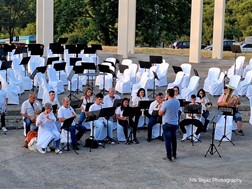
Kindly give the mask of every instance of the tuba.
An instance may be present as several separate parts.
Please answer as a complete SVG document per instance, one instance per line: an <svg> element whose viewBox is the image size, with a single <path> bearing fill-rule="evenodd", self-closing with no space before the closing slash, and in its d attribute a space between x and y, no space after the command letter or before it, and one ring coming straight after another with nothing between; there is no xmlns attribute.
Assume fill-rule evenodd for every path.
<svg viewBox="0 0 252 189"><path fill-rule="evenodd" d="M226 86L229 90L227 94L226 95L225 102L229 102L232 96L232 94L235 89L233 86L227 84Z"/></svg>

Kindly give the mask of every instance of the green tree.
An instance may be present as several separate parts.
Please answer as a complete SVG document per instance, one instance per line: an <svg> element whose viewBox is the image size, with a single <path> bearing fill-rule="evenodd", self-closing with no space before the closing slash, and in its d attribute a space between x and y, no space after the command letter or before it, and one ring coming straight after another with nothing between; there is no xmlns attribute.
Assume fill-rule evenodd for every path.
<svg viewBox="0 0 252 189"><path fill-rule="evenodd" d="M32 15L31 6L34 0L0 0L0 16L1 14L0 21L0 27L2 32L4 32L8 33L10 38L10 42L12 42L13 37L16 33L15 34L15 29L19 28L23 28L30 22L35 20L32 19L36 18Z"/></svg>

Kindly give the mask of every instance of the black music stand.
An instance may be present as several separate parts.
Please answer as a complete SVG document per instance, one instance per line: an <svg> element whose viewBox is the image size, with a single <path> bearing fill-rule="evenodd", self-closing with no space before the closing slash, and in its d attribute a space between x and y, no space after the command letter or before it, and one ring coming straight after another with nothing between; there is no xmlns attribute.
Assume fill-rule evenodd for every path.
<svg viewBox="0 0 252 189"><path fill-rule="evenodd" d="M108 65L106 65L98 64L99 71L104 73L111 73L112 71L112 69L111 71ZM103 76L103 88L100 92L104 93L103 94L103 96L106 89L105 88L105 74Z"/></svg>
<svg viewBox="0 0 252 189"><path fill-rule="evenodd" d="M44 74L47 68L47 66L40 66L42 67L37 67L33 72L30 77L31 80L32 78L33 82L33 87L34 85L34 77L35 77L38 72L39 74L39 72ZM31 90L34 91L34 89Z"/></svg>
<svg viewBox="0 0 252 189"><path fill-rule="evenodd" d="M118 144L120 143L116 140L110 137L109 136L109 132L108 134L109 129L108 128L108 124L109 118L115 115L115 107L109 107L107 108L102 108L100 112L99 117L104 117L106 119L107 123L107 135L104 140L105 143L109 143L114 142Z"/></svg>
<svg viewBox="0 0 252 189"><path fill-rule="evenodd" d="M126 65L121 65L120 63L119 67L119 71L120 73L124 73L124 70L128 69L130 67Z"/></svg>
<svg viewBox="0 0 252 189"><path fill-rule="evenodd" d="M70 102L70 105L73 109L80 108L81 104L82 104L82 100L74 100Z"/></svg>
<svg viewBox="0 0 252 189"><path fill-rule="evenodd" d="M66 145L62 147L62 150L66 148L66 151L70 151L70 147L69 136L70 131L69 127L71 126L73 121L75 117L71 117L67 119L66 119L61 127L61 129L63 129L67 131L67 140ZM73 149L76 154L78 155L77 151L74 149Z"/></svg>
<svg viewBox="0 0 252 189"><path fill-rule="evenodd" d="M194 145L194 139L195 139L200 142L201 142L201 140L194 136L193 130L193 126L194 126L198 127L196 132L195 133L197 136L201 131L203 126L202 122L196 119L194 119L194 115L193 114L201 114L201 112L202 106L199 104L187 104L189 105L185 105L184 109L184 113L186 113L191 114L192 119L186 119L180 122L179 124L182 131L184 133L186 132L184 127L181 127L185 125L190 125L191 123L191 135L187 137L187 140L190 140L192 144L193 147Z"/></svg>
<svg viewBox="0 0 252 189"><path fill-rule="evenodd" d="M49 46L50 50L51 48L52 54L60 54L62 57L63 60L64 49L63 45L62 47L61 44L57 43L50 43Z"/></svg>
<svg viewBox="0 0 252 189"><path fill-rule="evenodd" d="M6 83L7 81L7 69L11 68L12 62L13 61L4 61L6 62L2 62L2 64L0 70L5 70L6 72Z"/></svg>
<svg viewBox="0 0 252 189"><path fill-rule="evenodd" d="M172 66L173 69L175 74L176 74L180 71L184 72L183 71L182 68L178 66Z"/></svg>
<svg viewBox="0 0 252 189"><path fill-rule="evenodd" d="M75 64L77 61L81 61L83 59L81 58L75 58L71 57L70 60L69 64L70 62L70 66L75 66Z"/></svg>
<svg viewBox="0 0 252 189"><path fill-rule="evenodd" d="M88 47L86 43L84 44L77 44L77 47L80 51L83 50Z"/></svg>
<svg viewBox="0 0 252 189"><path fill-rule="evenodd" d="M94 146L95 141L96 141L94 137L94 121L98 119L99 118L100 110L96 110L98 111L89 111L87 116L86 118L86 122L92 121L91 130L91 134L89 138L90 138L91 142L90 148L89 152L91 152L91 150ZM104 145L100 145L104 148L106 147Z"/></svg>
<svg viewBox="0 0 252 189"><path fill-rule="evenodd" d="M146 72L146 69L149 69L151 68L152 64L151 62L147 61L139 61L139 64L140 68L141 68L145 69Z"/></svg>
<svg viewBox="0 0 252 189"><path fill-rule="evenodd" d="M73 69L75 72L75 74L79 75L77 77L77 87L76 94L78 94L80 92L84 94L80 89L79 91L79 76L84 74L84 66L82 65L78 65L80 66L74 66Z"/></svg>
<svg viewBox="0 0 252 189"><path fill-rule="evenodd" d="M142 100L138 101L138 108L143 109L144 109L144 111L149 109L150 105L153 101L154 100ZM142 128L146 128L147 126L146 120L146 116L144 113L144 125L143 123Z"/></svg>
<svg viewBox="0 0 252 189"><path fill-rule="evenodd" d="M76 57L78 57L79 52L80 54L80 49L78 48L74 45L69 48L68 49L68 53L71 54L75 54Z"/></svg>
<svg viewBox="0 0 252 189"><path fill-rule="evenodd" d="M59 72L59 81L60 79L60 72L65 70L66 64L66 62L60 62L62 63L58 63L54 64L53 68L57 71Z"/></svg>
<svg viewBox="0 0 252 189"><path fill-rule="evenodd" d="M88 112L91 105L95 103L87 103L86 106L85 111Z"/></svg>
<svg viewBox="0 0 252 189"><path fill-rule="evenodd" d="M20 65L24 65L25 71L25 77L27 74L27 68L28 62L29 62L31 57L23 57L20 63Z"/></svg>
<svg viewBox="0 0 252 189"><path fill-rule="evenodd" d="M135 116L138 115L139 109L138 107L126 107L123 112L123 116L125 117L129 117L129 119L131 119ZM128 124L130 128L130 132L128 136L127 137L126 141L129 141L129 145L131 143L133 143L133 135L132 137L133 133L133 129L131 125L129 124Z"/></svg>
<svg viewBox="0 0 252 189"><path fill-rule="evenodd" d="M214 153L217 153L221 159L221 156L216 147L214 143L215 127L216 124L219 120L222 114L223 113L218 113L220 112L214 114L210 114L208 117L209 122L212 122L213 127L212 132L212 140L210 146L207 151L205 155L205 158L209 152L212 155L214 155Z"/></svg>
<svg viewBox="0 0 252 189"><path fill-rule="evenodd" d="M235 58L234 71L234 75L236 75L236 57L237 59L236 55L238 53L242 53L241 50L240 45L231 45L231 49L232 53L234 53L235 54Z"/></svg>
<svg viewBox="0 0 252 189"><path fill-rule="evenodd" d="M61 44L66 44L68 40L68 38L59 38L58 43L58 44L63 45Z"/></svg>
<svg viewBox="0 0 252 189"><path fill-rule="evenodd" d="M150 54L149 59L152 64L161 64L163 61L163 57L161 56L157 56L151 55Z"/></svg>
<svg viewBox="0 0 252 189"><path fill-rule="evenodd" d="M161 133L162 125L162 116L159 116L158 111L160 110L153 110L152 115L153 117L157 117L156 122L157 123L159 123L159 135L156 139L163 141L164 141L164 139Z"/></svg>
<svg viewBox="0 0 252 189"><path fill-rule="evenodd" d="M81 62L81 63L84 68L84 70L86 70L89 72L87 73L83 74L87 76L87 84L90 88L91 87L92 91L92 95L93 93L94 86L93 81L94 80L93 77L97 75L94 73L89 73L90 70L92 70L96 71L96 68L95 63L87 62ZM89 84L90 78L89 80L90 75L92 77L91 80L91 86Z"/></svg>
<svg viewBox="0 0 252 189"><path fill-rule="evenodd" d="M158 81L159 79L156 73L157 72L152 71L154 76L153 81L153 90L152 94L149 95L149 98L151 95L154 100L156 95L155 91L156 85L155 87L155 82L156 78Z"/></svg>
<svg viewBox="0 0 252 189"><path fill-rule="evenodd" d="M84 54L88 54L89 55L93 54L96 55L96 49L92 47L88 47L84 49ZM96 60L95 62L97 66L98 63L97 62L97 56L95 56Z"/></svg>
<svg viewBox="0 0 252 189"><path fill-rule="evenodd" d="M102 45L98 44L91 44L91 47L97 50L103 50L102 47Z"/></svg>
<svg viewBox="0 0 252 189"><path fill-rule="evenodd" d="M121 106L122 102L122 99L114 99L113 106L113 107L117 108L117 107Z"/></svg>
<svg viewBox="0 0 252 189"><path fill-rule="evenodd" d="M199 77L198 71L195 69L193 69L194 73L194 75Z"/></svg>
<svg viewBox="0 0 252 189"><path fill-rule="evenodd" d="M222 137L220 141L219 140L219 145L217 146L220 146L221 142L222 144L223 139L227 139L234 147L235 145L226 135L226 124L227 116L231 116L233 117L235 113L236 109L235 107L219 106L218 108L221 112L222 110L222 115L224 115L225 122L224 125L224 132Z"/></svg>
<svg viewBox="0 0 252 189"><path fill-rule="evenodd" d="M71 102L72 96L76 98L75 99L79 100L79 98L78 97L74 95L74 91L72 91L72 79L75 73L76 72L72 69L67 78L67 79L70 83L70 92L68 96L68 97L70 100Z"/></svg>
<svg viewBox="0 0 252 189"><path fill-rule="evenodd" d="M44 45L42 44L29 44L28 47L29 51L31 51L31 55L38 55L42 57L44 52Z"/></svg>
<svg viewBox="0 0 252 189"><path fill-rule="evenodd" d="M59 57L48 57L47 60L47 65L52 65L52 62L55 61L59 61Z"/></svg>

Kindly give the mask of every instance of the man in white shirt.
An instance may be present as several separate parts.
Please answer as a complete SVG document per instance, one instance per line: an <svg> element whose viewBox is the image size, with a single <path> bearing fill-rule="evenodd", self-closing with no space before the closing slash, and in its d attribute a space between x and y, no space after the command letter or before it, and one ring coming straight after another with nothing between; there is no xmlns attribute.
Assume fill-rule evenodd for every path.
<svg viewBox="0 0 252 189"><path fill-rule="evenodd" d="M34 125L36 121L36 118L40 113L42 109L41 104L36 99L36 94L34 93L30 93L28 99L29 100L24 101L21 107L21 113L23 117L23 121L25 122L26 126L26 135L31 130L38 130L38 128ZM31 128L31 124L33 123L34 127Z"/></svg>
<svg viewBox="0 0 252 189"><path fill-rule="evenodd" d="M113 125L111 121L107 121L104 117L99 117L98 119L94 121L94 138L97 140L104 140L104 132L107 132L106 130L108 129L108 137L113 138ZM97 93L96 96L95 103L89 107L89 112L93 111L102 110L100 109L105 108L104 104L102 104L103 100L103 95L101 93ZM108 141L111 142L113 144L114 142L112 141Z"/></svg>
<svg viewBox="0 0 252 189"><path fill-rule="evenodd" d="M151 103L149 108L148 112L151 116L149 120L148 127L147 125L148 129L147 140L149 143L152 139L152 129L155 124L159 122L157 121L158 115L153 116L153 111L158 111L161 107L163 103L164 100L163 93L158 93L156 96L156 100Z"/></svg>
<svg viewBox="0 0 252 189"><path fill-rule="evenodd" d="M119 95L115 94L115 90L114 88L110 88L109 91L109 93L108 94L104 96L103 101L104 107L113 107L114 100L117 99L121 99Z"/></svg>
<svg viewBox="0 0 252 189"><path fill-rule="evenodd" d="M5 126L5 113L7 110L8 99L8 95L5 90L2 89L2 84L0 80L0 108L1 120L1 124L2 130L6 135L7 130L8 131Z"/></svg>
<svg viewBox="0 0 252 189"><path fill-rule="evenodd" d="M61 121L61 126L62 126L65 120L72 117L76 117L77 116L74 110L70 105L70 101L68 97L64 97L62 100L62 106L59 108L58 113L58 118L60 123ZM72 144L74 150L79 150L78 143L77 143L83 135L85 133L86 129L83 125L76 125L76 123L74 119L73 121L70 127L69 126L69 131L71 136ZM77 135L76 133L76 128L78 131Z"/></svg>

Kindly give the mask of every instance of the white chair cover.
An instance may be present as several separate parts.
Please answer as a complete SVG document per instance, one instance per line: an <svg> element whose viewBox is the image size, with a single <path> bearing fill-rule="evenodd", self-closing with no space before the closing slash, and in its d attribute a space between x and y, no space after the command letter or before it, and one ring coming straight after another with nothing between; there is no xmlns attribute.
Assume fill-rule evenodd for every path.
<svg viewBox="0 0 252 189"><path fill-rule="evenodd" d="M19 80L14 76L14 72L13 69L9 68L7 70L7 79L9 83L10 84L16 87L18 92L18 94L20 94L24 93L24 85L23 81Z"/></svg>
<svg viewBox="0 0 252 189"><path fill-rule="evenodd" d="M207 92L209 92L211 87L211 84L214 83L218 80L220 72L220 68L214 67L210 67L212 68L209 68L207 77L204 81L204 84L203 89Z"/></svg>
<svg viewBox="0 0 252 189"><path fill-rule="evenodd" d="M147 88L146 86L149 79L149 74L150 73L147 72L143 73L143 74L139 83L134 84L132 87L131 93L132 99L136 96L137 92L140 88L144 88L146 93L145 93L147 96Z"/></svg>
<svg viewBox="0 0 252 189"><path fill-rule="evenodd" d="M180 71L176 74L176 76L174 82L168 84L167 89L174 88L172 87L178 86L180 90L181 88L181 84L184 76L184 72Z"/></svg>
<svg viewBox="0 0 252 189"><path fill-rule="evenodd" d="M215 140L221 140L223 135L224 135L225 116L223 114L217 123L216 122L215 135ZM232 138L232 130L234 130L236 126L236 125L233 120L233 116L227 116L226 125L226 135L229 140L233 139ZM222 141L228 141L225 137Z"/></svg>
<svg viewBox="0 0 252 189"><path fill-rule="evenodd" d="M238 95L242 96L246 95L247 89L251 84L252 78L252 70L247 72L245 77L243 81L240 82L237 88Z"/></svg>
<svg viewBox="0 0 252 189"><path fill-rule="evenodd" d="M189 101L192 94L196 94L197 93L197 89L199 85L199 80L201 79L197 76L192 76L190 80L189 84L187 88L183 88L181 91L181 96L188 101Z"/></svg>
<svg viewBox="0 0 252 189"><path fill-rule="evenodd" d="M187 87L189 83L190 79L191 68L191 64L184 63L185 64L181 64L180 68L181 66L182 69L185 75L184 76L182 81L181 86L182 89Z"/></svg>
<svg viewBox="0 0 252 189"><path fill-rule="evenodd" d="M237 75L242 76L243 74L243 65L245 61L245 56L238 56L235 62L235 65L231 66L232 67L228 69L227 77L230 78L234 75ZM235 72L234 74L234 70L235 68Z"/></svg>
<svg viewBox="0 0 252 189"><path fill-rule="evenodd" d="M165 86L167 86L167 82L168 72L169 64L165 62L162 63L157 65L157 69L156 72L159 79L160 80L156 80L155 82L156 86L160 87Z"/></svg>
<svg viewBox="0 0 252 189"><path fill-rule="evenodd" d="M116 91L122 94L129 93L131 92L131 74L130 76L131 70L127 69L125 69L123 75L123 77L122 78L117 80L116 82L115 89Z"/></svg>
<svg viewBox="0 0 252 189"><path fill-rule="evenodd" d="M8 95L8 104L19 104L19 102L18 89L13 85L7 83L5 78L6 77L1 74L0 75L0 80L2 84L2 89L5 90Z"/></svg>
<svg viewBox="0 0 252 189"><path fill-rule="evenodd" d="M223 93L224 85L224 80L225 76L224 72L221 72L221 73L217 81L211 81L211 83L209 83L209 91L208 91L210 95L211 93L212 97L214 95L219 95Z"/></svg>
<svg viewBox="0 0 252 189"><path fill-rule="evenodd" d="M160 126L159 122L158 124L155 124L152 129L152 139L154 139L160 136L162 136L163 131L162 124L160 128Z"/></svg>
<svg viewBox="0 0 252 189"><path fill-rule="evenodd" d="M242 77L245 78L247 72L252 70L252 57L249 62L249 65L248 65L244 68Z"/></svg>
<svg viewBox="0 0 252 189"><path fill-rule="evenodd" d="M47 74L49 82L48 81L49 85L53 86L55 93L56 91L58 95L59 94L64 93L64 89L63 82L60 80L59 79L57 76L56 70L53 68L48 68L47 70Z"/></svg>

